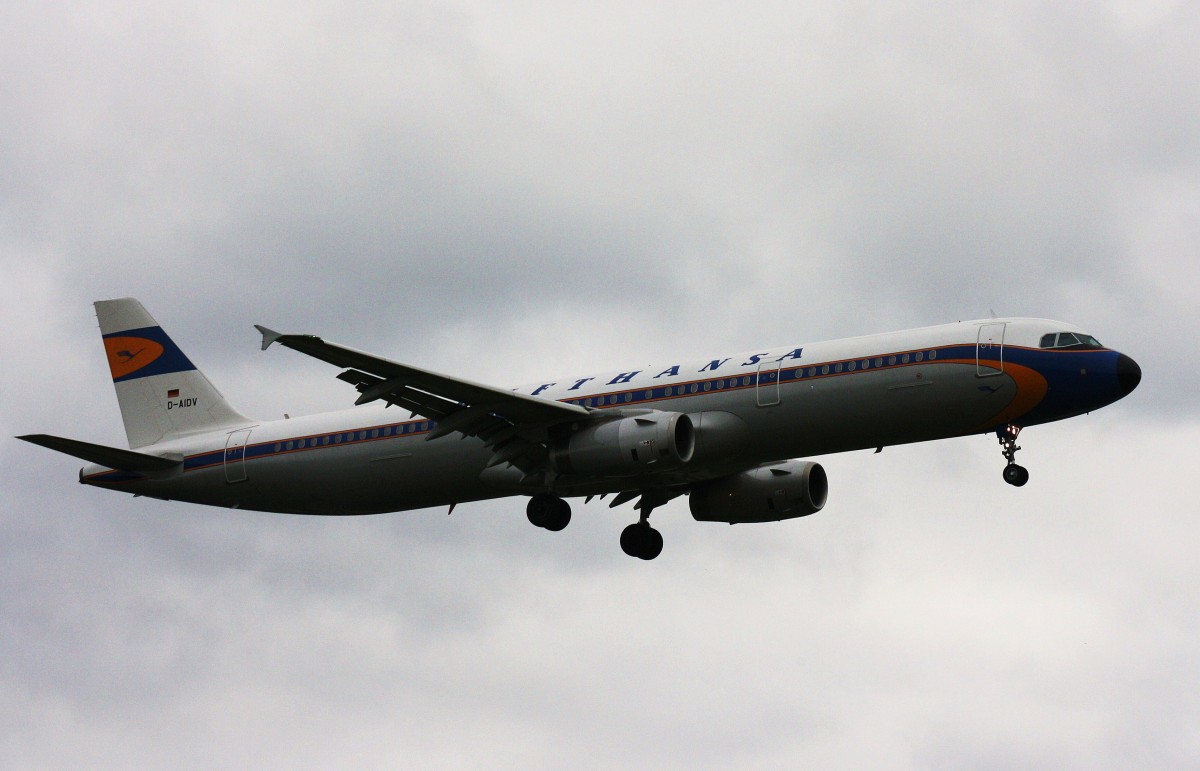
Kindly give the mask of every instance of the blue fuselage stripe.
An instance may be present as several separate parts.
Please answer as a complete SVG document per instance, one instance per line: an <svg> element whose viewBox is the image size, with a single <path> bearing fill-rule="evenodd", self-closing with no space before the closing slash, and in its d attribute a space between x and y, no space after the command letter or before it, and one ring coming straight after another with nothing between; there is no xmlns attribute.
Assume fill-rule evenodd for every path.
<svg viewBox="0 0 1200 771"><path fill-rule="evenodd" d="M1107 349L1071 351L1003 346L981 351L974 345L952 345L804 364L746 374L718 376L654 386L596 393L560 400L570 404L596 408L638 406L662 401L757 388L761 384L786 383L869 374L883 370L973 361L998 369L1008 363L1031 368L1046 377L1049 387L1047 397L1028 414L1030 424L1068 416L1059 412L1074 408L1073 415L1085 410L1074 407L1080 397L1088 397L1071 375L1089 367L1097 370L1097 376L1115 366L1117 352ZM299 436L233 448L208 451L185 457L183 471L190 472L222 465L228 460L249 460L428 434L436 425L436 421L421 419ZM143 477L123 471L108 471L88 477L88 482L125 482ZM1097 397L1108 397L1107 391Z"/></svg>

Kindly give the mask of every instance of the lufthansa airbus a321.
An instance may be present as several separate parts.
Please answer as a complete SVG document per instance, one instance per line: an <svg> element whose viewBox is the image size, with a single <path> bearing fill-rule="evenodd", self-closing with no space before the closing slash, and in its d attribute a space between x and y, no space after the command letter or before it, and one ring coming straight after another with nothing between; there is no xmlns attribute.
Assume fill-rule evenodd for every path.
<svg viewBox="0 0 1200 771"><path fill-rule="evenodd" d="M259 326L264 350L275 343L338 367L339 378L359 391L355 409L275 421L252 421L233 408L135 299L97 301L95 306L130 450L42 434L18 437L90 462L78 475L84 484L150 497L234 508L311 515L358 515L409 510L514 495L528 496L527 517L534 525L557 532L572 518L568 498L611 496L610 507L636 500L637 518L619 536L625 554L649 560L661 553L663 538L647 521L653 509L685 494L696 521L754 524L810 515L824 508L828 494L827 474L812 456L982 433L995 434L1003 451L1005 482L1022 487L1030 474L1014 461L1022 428L1076 416L1113 403L1135 390L1142 376L1137 363L1069 323L1029 318L986 319L833 341L770 347L708 359L543 380L509 390L413 367L305 335L284 334Z"/></svg>

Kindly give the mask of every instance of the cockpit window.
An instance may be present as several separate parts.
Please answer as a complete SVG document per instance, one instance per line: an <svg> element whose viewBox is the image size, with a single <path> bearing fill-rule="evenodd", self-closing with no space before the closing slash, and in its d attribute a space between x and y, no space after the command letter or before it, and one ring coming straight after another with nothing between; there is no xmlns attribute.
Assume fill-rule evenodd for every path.
<svg viewBox="0 0 1200 771"><path fill-rule="evenodd" d="M1039 344L1041 348L1048 348L1072 350L1100 349L1104 347L1093 337L1082 333L1063 332L1046 334L1042 337Z"/></svg>

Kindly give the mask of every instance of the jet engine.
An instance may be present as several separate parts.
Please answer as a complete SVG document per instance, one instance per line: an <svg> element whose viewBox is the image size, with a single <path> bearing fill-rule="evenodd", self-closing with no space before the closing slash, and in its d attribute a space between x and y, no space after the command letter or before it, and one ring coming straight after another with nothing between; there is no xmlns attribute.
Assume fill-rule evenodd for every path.
<svg viewBox="0 0 1200 771"><path fill-rule="evenodd" d="M649 410L645 414L621 418L587 426L552 443L553 462L559 473L604 476L627 476L656 471L665 471L680 467L691 461L695 448L695 433L691 419L686 414Z"/></svg>
<svg viewBox="0 0 1200 771"><path fill-rule="evenodd" d="M693 487L690 493L690 509L695 520L702 521L725 522L730 524L767 522L806 516L821 510L826 503L828 492L828 478L822 466L814 462L800 461L785 461L763 465L740 473L712 480Z"/></svg>

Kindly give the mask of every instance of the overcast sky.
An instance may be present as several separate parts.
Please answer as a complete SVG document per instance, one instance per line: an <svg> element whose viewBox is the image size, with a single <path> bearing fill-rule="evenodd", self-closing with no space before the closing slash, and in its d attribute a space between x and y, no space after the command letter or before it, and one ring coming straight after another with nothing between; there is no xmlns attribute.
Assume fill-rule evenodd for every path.
<svg viewBox="0 0 1200 771"><path fill-rule="evenodd" d="M90 302L136 295L238 408L263 419L348 407L356 395L329 367L284 349L260 353L253 323L323 336L396 359L498 385L972 318L1029 314L1074 322L1141 363L1145 381L1130 398L1090 415L1022 434L1028 487L1004 485L999 448L990 436L821 458L832 479L828 508L807 520L733 528L693 522L680 500L654 513L667 547L653 563L626 558L616 543L633 510L576 504L573 524L560 534L530 527L520 498L365 518L296 518L137 499L76 484L77 461L10 439L0 441L0 767L597 767L1182 768L1200 765L1200 512L1193 490L1200 432L1194 335L1200 327L1200 5L1168 1L1088 4L665 3L8 3L0 6L0 295L2 435L45 432L119 446L125 441Z"/></svg>

